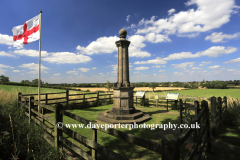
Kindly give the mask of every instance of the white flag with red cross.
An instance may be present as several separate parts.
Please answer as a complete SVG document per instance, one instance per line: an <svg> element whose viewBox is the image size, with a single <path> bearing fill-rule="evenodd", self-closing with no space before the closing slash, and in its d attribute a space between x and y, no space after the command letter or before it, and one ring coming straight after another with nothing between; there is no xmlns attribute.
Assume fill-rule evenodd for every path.
<svg viewBox="0 0 240 160"><path fill-rule="evenodd" d="M15 27L12 29L13 35L13 42L14 46L17 46L26 44L30 43L39 39L39 28L40 14L25 22L24 25L20 25Z"/></svg>

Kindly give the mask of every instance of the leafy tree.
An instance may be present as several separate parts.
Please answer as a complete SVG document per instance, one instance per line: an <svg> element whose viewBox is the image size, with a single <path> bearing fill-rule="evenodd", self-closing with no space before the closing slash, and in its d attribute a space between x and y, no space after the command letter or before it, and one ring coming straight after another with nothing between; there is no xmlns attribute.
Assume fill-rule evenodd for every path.
<svg viewBox="0 0 240 160"><path fill-rule="evenodd" d="M38 84L38 79L34 79L33 81L32 79L32 84ZM45 83L41 80L40 79L40 84L44 84Z"/></svg>
<svg viewBox="0 0 240 160"><path fill-rule="evenodd" d="M149 83L145 83L144 86L145 87L149 87Z"/></svg>
<svg viewBox="0 0 240 160"><path fill-rule="evenodd" d="M46 81L45 85L48 86L49 85Z"/></svg>
<svg viewBox="0 0 240 160"><path fill-rule="evenodd" d="M104 87L108 89L109 92L110 90L113 86L112 82L111 84L110 81L107 81L106 87Z"/></svg>
<svg viewBox="0 0 240 160"><path fill-rule="evenodd" d="M88 87L92 87L93 86L89 83L85 85Z"/></svg>
<svg viewBox="0 0 240 160"><path fill-rule="evenodd" d="M237 81L236 80L235 85L239 85L239 81Z"/></svg>
<svg viewBox="0 0 240 160"><path fill-rule="evenodd" d="M190 87L189 84L186 83L186 85L185 83L183 87L185 88L189 88Z"/></svg>
<svg viewBox="0 0 240 160"><path fill-rule="evenodd" d="M75 87L77 87L77 85L78 84L74 83L70 86Z"/></svg>
<svg viewBox="0 0 240 160"><path fill-rule="evenodd" d="M30 84L30 81L28 80L22 80L20 83Z"/></svg>
<svg viewBox="0 0 240 160"><path fill-rule="evenodd" d="M2 75L0 77L0 82L10 82L9 79L9 77L6 77Z"/></svg>
<svg viewBox="0 0 240 160"><path fill-rule="evenodd" d="M154 89L153 90L154 93L154 90L157 86L158 88L158 83L154 82L152 83L150 83L150 88Z"/></svg>
<svg viewBox="0 0 240 160"><path fill-rule="evenodd" d="M100 84L98 83L96 83L96 87L100 87Z"/></svg>

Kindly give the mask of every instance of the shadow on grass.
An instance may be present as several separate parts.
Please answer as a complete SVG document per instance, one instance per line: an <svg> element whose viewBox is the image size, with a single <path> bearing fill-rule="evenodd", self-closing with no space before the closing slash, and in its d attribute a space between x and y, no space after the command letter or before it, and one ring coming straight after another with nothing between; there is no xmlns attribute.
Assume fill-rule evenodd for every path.
<svg viewBox="0 0 240 160"><path fill-rule="evenodd" d="M216 138L212 138L212 148L213 152L210 154L209 155L208 159L211 160L223 160L230 159L232 160L239 159L240 155L240 151L239 153L240 147L239 148L240 140L240 128L231 126L221 125L218 129L217 131L218 135Z"/></svg>
<svg viewBox="0 0 240 160"><path fill-rule="evenodd" d="M168 113L168 111L164 110L159 110L157 111L151 112L147 112L151 117L153 114L164 113Z"/></svg>

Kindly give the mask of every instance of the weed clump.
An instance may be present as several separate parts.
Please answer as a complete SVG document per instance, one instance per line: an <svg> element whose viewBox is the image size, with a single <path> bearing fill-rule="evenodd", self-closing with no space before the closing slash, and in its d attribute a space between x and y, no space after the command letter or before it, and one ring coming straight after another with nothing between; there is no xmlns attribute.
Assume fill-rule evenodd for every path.
<svg viewBox="0 0 240 160"><path fill-rule="evenodd" d="M229 98L228 101L227 109L225 115L223 119L223 123L225 123L227 125L236 126L240 126L240 101L237 99Z"/></svg>
<svg viewBox="0 0 240 160"><path fill-rule="evenodd" d="M28 118L25 114L26 108L17 108L17 102L16 100L9 104L0 104L0 111L1 109L0 116L0 160L11 159L23 159L48 160L63 159L62 155L42 137L44 132L42 128L31 122L30 125Z"/></svg>

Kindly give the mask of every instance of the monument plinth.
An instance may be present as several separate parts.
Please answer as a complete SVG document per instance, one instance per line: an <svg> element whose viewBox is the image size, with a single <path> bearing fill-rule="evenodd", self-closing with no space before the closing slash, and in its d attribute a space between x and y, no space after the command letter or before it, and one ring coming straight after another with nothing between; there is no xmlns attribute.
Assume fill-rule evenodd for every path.
<svg viewBox="0 0 240 160"><path fill-rule="evenodd" d="M117 123L124 124L130 124L135 122L138 123L142 123L150 119L151 117L147 114L144 113L139 110L136 110L133 105L133 90L134 88L132 84L130 83L129 78L129 65L128 48L131 42L126 40L127 31L124 29L119 30L120 40L116 42L116 46L118 47L118 54L117 75L117 81L114 85L113 89L114 89L113 99L114 101L114 105L111 110L105 112L99 113L98 118L97 116L97 121L100 121L106 123L119 124Z"/></svg>

